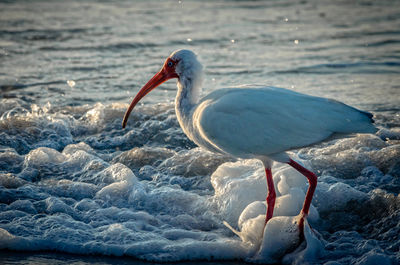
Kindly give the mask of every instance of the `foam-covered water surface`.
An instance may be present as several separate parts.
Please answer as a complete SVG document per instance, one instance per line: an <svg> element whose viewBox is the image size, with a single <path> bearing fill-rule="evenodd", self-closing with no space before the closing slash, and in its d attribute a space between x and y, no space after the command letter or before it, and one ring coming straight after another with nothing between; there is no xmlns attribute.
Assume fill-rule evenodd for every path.
<svg viewBox="0 0 400 265"><path fill-rule="evenodd" d="M109 1L34 1L0 2L0 250L5 251L51 253L121 257L120 263L128 262L125 258L154 262L211 261L300 264L400 264L400 95L399 91L400 75L400 14L393 1L360 1L356 3L343 1L254 2L244 1L195 2L187 1ZM131 115L126 130L121 127L122 118L130 100L142 85L158 70L166 56L178 48L189 48L198 53L206 71L203 95L219 88L240 84L262 84L284 87L308 94L333 98L372 113L379 130L376 135L353 135L291 152L291 156L318 175L318 184L304 231L305 241L299 241L298 217L308 185L305 178L287 165L276 163L272 168L277 196L274 216L264 229L267 188L262 162L255 160L238 160L201 150L185 136L176 119L173 102L176 91L174 82L167 82L147 96ZM0 256L5 265L19 260ZM55 259L36 257L36 264Z"/></svg>

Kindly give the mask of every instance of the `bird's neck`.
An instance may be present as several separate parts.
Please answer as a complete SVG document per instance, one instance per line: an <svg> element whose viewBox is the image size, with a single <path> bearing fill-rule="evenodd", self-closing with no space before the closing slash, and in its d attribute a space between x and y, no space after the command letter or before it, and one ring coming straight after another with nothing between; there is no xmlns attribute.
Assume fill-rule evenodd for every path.
<svg viewBox="0 0 400 265"><path fill-rule="evenodd" d="M201 89L201 75L196 77L184 77L179 79L177 84L178 90L177 95L175 101L175 108L177 117L181 127L182 127L186 134L190 133L186 130L191 130L188 128L191 118L191 113L194 106L198 103L200 95Z"/></svg>

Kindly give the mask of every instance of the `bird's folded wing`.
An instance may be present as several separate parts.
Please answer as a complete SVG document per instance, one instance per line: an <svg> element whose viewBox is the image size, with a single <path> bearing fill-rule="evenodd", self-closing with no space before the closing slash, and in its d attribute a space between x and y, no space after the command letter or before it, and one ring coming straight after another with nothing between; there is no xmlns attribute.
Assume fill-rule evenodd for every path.
<svg viewBox="0 0 400 265"><path fill-rule="evenodd" d="M332 100L310 96L283 89L266 87L261 89L232 89L213 93L202 100L194 112L193 119L193 126L205 140L228 153L241 157L245 154L260 155L268 155L317 143L336 133L374 132L375 128L371 123L370 117L356 109L339 102Z"/></svg>

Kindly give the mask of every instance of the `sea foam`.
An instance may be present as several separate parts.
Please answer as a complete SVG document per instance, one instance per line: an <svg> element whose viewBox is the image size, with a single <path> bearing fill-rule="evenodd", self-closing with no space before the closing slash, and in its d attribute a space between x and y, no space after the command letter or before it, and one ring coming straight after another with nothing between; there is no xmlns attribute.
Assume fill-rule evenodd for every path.
<svg viewBox="0 0 400 265"><path fill-rule="evenodd" d="M144 107L135 117L135 126L128 124L128 130L115 129L126 104L98 105L90 107L70 107L62 114L47 106L44 111L37 108L3 116L0 125L3 129L2 136L0 187L0 248L16 250L54 250L78 254L125 255L150 261L225 260L239 259L259 263L303 263L336 259L344 263L354 261L354 253L345 246L357 244L359 251L356 256L366 263L377 260L394 262L395 244L385 250L384 242L393 242L392 236L397 234L395 217L399 215L398 196L377 188L395 189L399 186L397 174L398 144L382 139L384 135L396 139L396 131L385 132L378 136L361 136L331 142L318 147L312 147L291 153L292 157L319 175L318 184L304 228L305 241L301 242L297 222L308 184L305 177L287 165L276 163L272 167L275 189L277 194L274 216L264 228L267 190L264 168L259 160L237 160L205 151L192 145L179 130L178 123L172 117L170 106L166 105L163 111ZM44 130L46 135L54 135L48 139L44 137Z"/></svg>

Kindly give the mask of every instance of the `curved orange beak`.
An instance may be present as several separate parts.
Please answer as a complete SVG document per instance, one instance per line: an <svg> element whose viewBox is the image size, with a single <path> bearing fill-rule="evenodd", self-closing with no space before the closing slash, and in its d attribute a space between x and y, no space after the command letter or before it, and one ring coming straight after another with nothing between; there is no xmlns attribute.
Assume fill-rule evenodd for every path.
<svg viewBox="0 0 400 265"><path fill-rule="evenodd" d="M166 62L162 69L149 80L140 90L131 103L124 116L122 124L122 127L125 128L130 114L133 109L138 102L146 95L152 90L161 84L168 80L172 78L178 78L178 76L175 71L175 67L168 67Z"/></svg>

